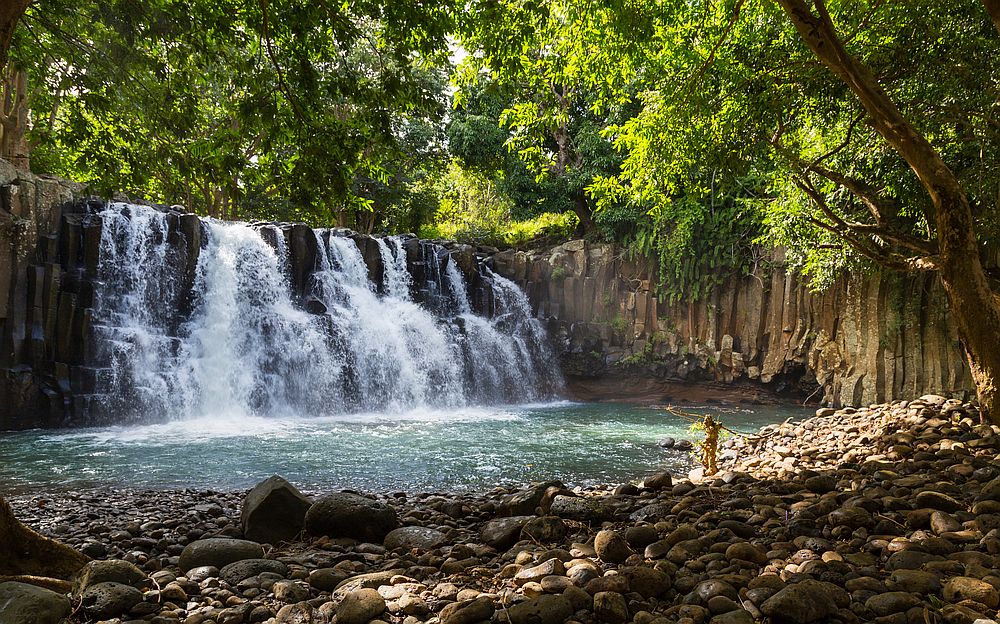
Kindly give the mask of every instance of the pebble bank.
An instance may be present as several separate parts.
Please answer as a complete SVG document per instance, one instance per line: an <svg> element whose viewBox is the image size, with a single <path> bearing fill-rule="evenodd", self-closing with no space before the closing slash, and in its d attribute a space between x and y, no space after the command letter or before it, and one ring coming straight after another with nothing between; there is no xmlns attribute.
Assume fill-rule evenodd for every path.
<svg viewBox="0 0 1000 624"><path fill-rule="evenodd" d="M916 400L855 409L823 409L807 421L769 426L753 437L728 439L720 451L721 472L708 478L696 471L682 478L664 472L608 489L570 489L555 481L476 494L338 492L307 497L281 478L270 478L246 494L199 491L94 491L11 496L9 500L25 523L76 547L92 558L67 595L15 583L0 583L0 620L6 624L44 624L57 621L173 624L236 623L559 624L565 622L623 624L877 623L882 624L983 624L997 620L1000 594L1000 427L980 424L975 405L929 395Z"/></svg>

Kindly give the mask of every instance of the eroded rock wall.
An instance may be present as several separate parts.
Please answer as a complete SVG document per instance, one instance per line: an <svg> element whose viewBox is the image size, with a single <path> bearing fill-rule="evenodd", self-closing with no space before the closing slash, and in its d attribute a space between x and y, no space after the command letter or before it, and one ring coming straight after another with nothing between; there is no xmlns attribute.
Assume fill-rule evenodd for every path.
<svg viewBox="0 0 1000 624"><path fill-rule="evenodd" d="M934 276L859 276L840 280L825 293L813 293L795 276L777 268L730 280L704 301L672 306L658 302L649 263L628 258L616 247L572 241L549 250L532 252L502 251L451 244L444 245L467 279L474 309L488 315L493 297L476 269L483 260L524 288L539 315L550 318L549 328L560 351L563 372L572 379L634 379L766 384L777 389L799 389L833 404L858 405L932 393L971 396L972 384L941 287ZM87 422L88 400L104 369L95 360L92 324L101 224L77 198L83 187L58 179L20 173L0 159L0 429ZM197 218L178 215L177 229L186 243L185 283L189 285L198 248ZM295 225L281 226L297 261L300 283L313 263L307 239L294 236ZM353 235L376 282L381 274L379 249L370 237ZM408 263L419 278L421 267L434 267L422 241L407 240ZM768 266L781 266L780 256Z"/></svg>
<svg viewBox="0 0 1000 624"><path fill-rule="evenodd" d="M955 326L949 321L947 297L933 275L886 275L846 276L825 292L813 293L799 277L781 268L783 258L778 251L766 271L760 270L747 277L729 280L702 301L667 306L656 299L653 270L647 261L629 259L616 247L576 240L542 252L502 251L493 257L496 270L517 282L528 294L539 315L552 318L550 325L560 348L564 371L572 378L598 378L610 375L644 375L675 381L759 382L780 390L797 390L836 405L861 405L930 393L971 397L973 385L959 343Z"/></svg>
<svg viewBox="0 0 1000 624"><path fill-rule="evenodd" d="M34 411L45 415L62 413L65 393L69 392L70 377L68 363L75 357L86 320L76 302L78 285L62 269L63 260L71 254L82 262L82 249L67 249L57 234L63 208L82 192L82 186L59 179L20 172L7 162L0 159L0 429L4 428L9 416L29 403Z"/></svg>

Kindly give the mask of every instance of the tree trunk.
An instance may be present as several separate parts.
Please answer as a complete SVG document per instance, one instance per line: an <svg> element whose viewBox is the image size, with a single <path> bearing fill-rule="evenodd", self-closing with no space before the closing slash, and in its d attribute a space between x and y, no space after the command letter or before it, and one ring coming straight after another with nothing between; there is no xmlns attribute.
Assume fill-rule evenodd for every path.
<svg viewBox="0 0 1000 624"><path fill-rule="evenodd" d="M83 554L66 545L41 535L26 526L16 519L10 505L0 496L0 575L30 576L60 579L68 579L80 569L89 559Z"/></svg>
<svg viewBox="0 0 1000 624"><path fill-rule="evenodd" d="M574 200L573 209L579 220L578 235L587 235L594 231L595 225L590 207L584 194L580 193Z"/></svg>
<svg viewBox="0 0 1000 624"><path fill-rule="evenodd" d="M3 81L0 92L0 157L9 161L18 169L24 171L30 171L30 146L27 139L29 105L28 107L27 78L26 72L11 67L2 73Z"/></svg>
<svg viewBox="0 0 1000 624"><path fill-rule="evenodd" d="M836 32L823 0L814 0L817 16L804 0L777 0L815 56L855 93L868 114L877 132L907 163L917 176L931 199L933 210L928 219L935 228L939 252L938 268L977 388L983 419L1000 424L1000 412L997 405L997 383L1000 371L1000 302L990 288L980 259L973 217L967 196L956 176L922 134L908 121L868 69L848 54ZM996 18L1000 9L998 0L985 0L992 17Z"/></svg>
<svg viewBox="0 0 1000 624"><path fill-rule="evenodd" d="M9 49L17 23L20 19L29 5L31 0L3 0L0 4L0 70L5 69L7 64Z"/></svg>
<svg viewBox="0 0 1000 624"><path fill-rule="evenodd" d="M1000 0L983 0L985 6L992 20L994 25L1000 34Z"/></svg>

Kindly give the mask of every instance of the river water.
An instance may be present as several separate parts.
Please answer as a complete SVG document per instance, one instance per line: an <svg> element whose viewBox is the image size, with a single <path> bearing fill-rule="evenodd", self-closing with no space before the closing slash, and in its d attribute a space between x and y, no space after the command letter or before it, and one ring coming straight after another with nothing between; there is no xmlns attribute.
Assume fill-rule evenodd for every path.
<svg viewBox="0 0 1000 624"><path fill-rule="evenodd" d="M499 485L520 484L543 479L560 479L571 485L619 484L664 469L685 473L692 465L691 453L661 448L657 443L665 437L697 439L688 422L658 407L557 402L533 405L414 410L392 414L363 413L334 417L286 417L220 416L179 420L154 425L0 433L0 483L10 491L30 487L65 488L69 487L196 488L231 490L246 488L272 474L280 474L303 489L324 490L351 488L382 492L485 491ZM713 413L732 429L750 432L771 423L809 415L805 409L772 405L724 409L715 406L685 407L685 412Z"/></svg>

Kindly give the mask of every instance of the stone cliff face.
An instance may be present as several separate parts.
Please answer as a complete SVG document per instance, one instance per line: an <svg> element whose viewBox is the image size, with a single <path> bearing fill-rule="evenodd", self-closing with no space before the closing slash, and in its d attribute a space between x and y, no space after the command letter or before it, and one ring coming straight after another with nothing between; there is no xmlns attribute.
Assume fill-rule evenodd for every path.
<svg viewBox="0 0 1000 624"><path fill-rule="evenodd" d="M490 287L476 268L484 262L522 286L538 315L549 319L549 331L558 349L564 374L580 388L589 383L592 391L579 396L631 398L644 387L663 399L662 382L758 383L780 390L797 390L833 404L858 405L932 393L972 396L972 384L942 290L933 276L870 276L843 278L825 293L812 293L797 277L779 269L729 281L703 301L673 306L658 303L654 290L654 273L647 262L628 259L615 247L574 241L541 252L502 251L453 244L437 245L408 238L405 249L413 278L422 285L433 272L439 281L444 254L451 257L467 281L471 308L492 315ZM102 370L96 363L94 301L102 227L83 203L74 200L83 190L78 184L18 172L0 160L0 429L88 422L86 396L92 393ZM315 263L315 240L303 225L280 226L290 250L292 279L304 310L317 306L300 288ZM195 216L178 214L171 217L180 255L187 259L179 275L188 283L201 246L201 229ZM370 237L344 233L354 239L377 287L383 271L378 243ZM429 300L430 294L419 291L416 300Z"/></svg>
<svg viewBox="0 0 1000 624"><path fill-rule="evenodd" d="M671 306L660 303L654 293L654 274L648 262L630 260L616 247L576 240L542 252L502 251L493 257L495 268L524 288L539 315L551 318L549 327L558 344L564 371L571 381L642 376L655 380L678 381L758 382L779 390L796 390L835 405L861 405L932 393L973 396L973 387L954 326L949 320L947 299L936 278L925 275L846 276L824 293L812 293L801 279L779 268L728 281L710 296L698 302ZM771 264L780 268L783 258L779 251Z"/></svg>
<svg viewBox="0 0 1000 624"><path fill-rule="evenodd" d="M0 429L4 428L7 414L29 400L42 412L58 412L64 407L60 384L69 390L69 371L65 364L57 364L56 360L66 361L71 351L82 345L75 339L81 335L86 318L76 303L77 297L87 297L86 293L77 292L71 276L64 275L59 266L60 258L70 253L57 234L63 207L82 191L83 186L57 179L18 172L6 161L0 160Z"/></svg>

